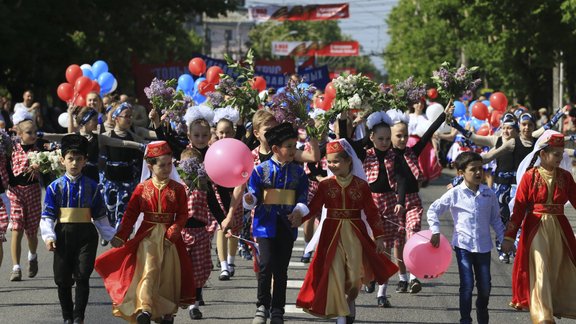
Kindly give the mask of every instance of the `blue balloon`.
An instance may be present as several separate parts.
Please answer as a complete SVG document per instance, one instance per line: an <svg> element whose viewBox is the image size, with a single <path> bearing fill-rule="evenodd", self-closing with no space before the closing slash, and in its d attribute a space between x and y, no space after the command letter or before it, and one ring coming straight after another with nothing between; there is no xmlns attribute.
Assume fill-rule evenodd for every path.
<svg viewBox="0 0 576 324"><path fill-rule="evenodd" d="M471 101L468 106L470 110L471 110L474 105L477 101L478 100L473 100L475 101Z"/></svg>
<svg viewBox="0 0 576 324"><path fill-rule="evenodd" d="M470 120L470 119L465 117L461 117L457 119L458 124L464 128L466 127L466 125Z"/></svg>
<svg viewBox="0 0 576 324"><path fill-rule="evenodd" d="M102 91L102 92L107 93L111 91L114 84L115 77L114 79L114 77L111 73L107 72L103 72L98 78L98 82Z"/></svg>
<svg viewBox="0 0 576 324"><path fill-rule="evenodd" d="M198 88L201 82L206 80L206 78L204 77L199 77L199 79L198 77L194 83L194 86L193 87L195 92L199 91L199 89Z"/></svg>
<svg viewBox="0 0 576 324"><path fill-rule="evenodd" d="M91 69L86 68L82 68L83 77L84 76L85 76L91 79L92 80L96 79L95 78L91 70Z"/></svg>
<svg viewBox="0 0 576 324"><path fill-rule="evenodd" d="M192 97L196 104L200 104L204 102L206 99L206 97L201 94L200 93L196 91Z"/></svg>
<svg viewBox="0 0 576 324"><path fill-rule="evenodd" d="M490 105L490 101L488 100L483 100L482 103L487 107L491 106Z"/></svg>
<svg viewBox="0 0 576 324"><path fill-rule="evenodd" d="M481 126L485 124L485 121L477 119L477 118L472 117L472 125L474 129L474 131L477 131Z"/></svg>
<svg viewBox="0 0 576 324"><path fill-rule="evenodd" d="M466 108L464 104L460 101L454 101L454 104L455 108L453 114L454 117L461 117L465 115L466 113Z"/></svg>
<svg viewBox="0 0 576 324"><path fill-rule="evenodd" d="M285 91L285 87L281 87L277 89L276 94L284 93Z"/></svg>
<svg viewBox="0 0 576 324"><path fill-rule="evenodd" d="M104 73L108 72L109 70L108 66L106 62L102 60L97 60L92 66L92 73L94 77L94 78L98 78Z"/></svg>
<svg viewBox="0 0 576 324"><path fill-rule="evenodd" d="M192 90L194 86L194 81L191 75L187 74L182 74L178 79L178 87L180 87L184 92Z"/></svg>

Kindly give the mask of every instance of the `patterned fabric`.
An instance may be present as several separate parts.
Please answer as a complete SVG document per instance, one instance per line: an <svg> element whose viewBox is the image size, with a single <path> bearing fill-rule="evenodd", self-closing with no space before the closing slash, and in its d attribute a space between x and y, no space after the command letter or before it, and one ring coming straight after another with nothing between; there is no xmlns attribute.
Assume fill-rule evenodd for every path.
<svg viewBox="0 0 576 324"><path fill-rule="evenodd" d="M0 243L5 242L6 242L5 234L6 234L9 222L9 218L7 208L1 198L0 200Z"/></svg>
<svg viewBox="0 0 576 324"><path fill-rule="evenodd" d="M206 224L210 224L212 218L209 211L207 203L207 196L206 192L196 189L188 192L188 198L187 202L189 218L193 218L202 222Z"/></svg>
<svg viewBox="0 0 576 324"><path fill-rule="evenodd" d="M417 181L420 182L423 180L423 176L422 172L419 167L418 158L411 148L407 147L405 150L403 155L412 173ZM389 170L388 164L393 164L397 153L392 148L387 155L385 160L385 164L388 172ZM394 179L394 170L392 167L392 173L389 173L389 179Z"/></svg>
<svg viewBox="0 0 576 324"><path fill-rule="evenodd" d="M234 235L238 235L239 231L242 229L243 213L244 211L241 205L238 208L237 207L233 216L233 221L235 225L235 227L231 229L231 230ZM229 211L225 209L225 208L220 195L216 187L216 185L213 185L215 195L222 210L226 213Z"/></svg>
<svg viewBox="0 0 576 324"><path fill-rule="evenodd" d="M317 181L309 181L309 186L307 199L307 203L308 205L316 193L318 189L319 185L319 182Z"/></svg>
<svg viewBox="0 0 576 324"><path fill-rule="evenodd" d="M118 227L122 219L125 212L132 193L136 187L136 183L113 181L104 178L103 185L103 195L106 208L106 214L112 227Z"/></svg>
<svg viewBox="0 0 576 324"><path fill-rule="evenodd" d="M19 143L15 143L14 148L12 154L12 169L14 176L18 176L21 174L26 173L29 167L29 163L28 161L27 154ZM34 150L29 150L32 151Z"/></svg>
<svg viewBox="0 0 576 324"><path fill-rule="evenodd" d="M394 212L394 208L397 202L397 198L395 193L391 192L385 193L372 193L372 197L376 206L377 206L379 215L382 218L384 230L383 239L384 237L384 243L387 248L392 248L400 230L398 226L399 220L397 216Z"/></svg>
<svg viewBox="0 0 576 324"><path fill-rule="evenodd" d="M196 288L203 288L209 277L213 267L211 257L211 234L204 228L185 228L181 231L183 240L186 245L187 252L192 262L193 274Z"/></svg>
<svg viewBox="0 0 576 324"><path fill-rule="evenodd" d="M511 215L509 205L510 202L513 197L511 197L511 190L512 186L509 184L502 184L494 183L494 191L498 199L499 206L500 210L500 214L503 225L507 225Z"/></svg>
<svg viewBox="0 0 576 324"><path fill-rule="evenodd" d="M422 201L418 193L412 193L410 194L406 194L406 202L405 204L406 212L403 218L402 216L399 223L402 227L398 231L399 234L395 243L397 245L404 245L409 238L415 233L421 231L421 221L423 213Z"/></svg>
<svg viewBox="0 0 576 324"><path fill-rule="evenodd" d="M378 179L380 164L374 148L371 148L366 151L366 157L363 163L363 167L366 174L368 183L373 183ZM394 181L394 155L392 150L387 150L384 160L384 164L388 177L389 184L392 189L396 191L396 181Z"/></svg>
<svg viewBox="0 0 576 324"><path fill-rule="evenodd" d="M38 230L42 211L41 198L41 189L39 184L23 186L15 186L10 188L7 193L10 200L11 208L11 214L12 230L24 230L27 236L36 236Z"/></svg>
<svg viewBox="0 0 576 324"><path fill-rule="evenodd" d="M98 184L91 179L85 176L81 176L73 182L66 174L52 182L46 189L46 193L44 203L44 210L41 216L57 220L60 215L60 208L66 207L75 208L90 208L92 219L98 219L105 216L105 211L102 198Z"/></svg>
<svg viewBox="0 0 576 324"><path fill-rule="evenodd" d="M0 180L4 189L7 189L9 186L9 178L8 171L6 167L6 163L7 163L6 159L4 157L0 157Z"/></svg>

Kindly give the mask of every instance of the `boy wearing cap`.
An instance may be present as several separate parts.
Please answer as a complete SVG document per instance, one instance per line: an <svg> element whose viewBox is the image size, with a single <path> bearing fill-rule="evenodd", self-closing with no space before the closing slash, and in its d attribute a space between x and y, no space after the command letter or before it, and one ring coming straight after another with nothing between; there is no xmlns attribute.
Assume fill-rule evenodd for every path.
<svg viewBox="0 0 576 324"><path fill-rule="evenodd" d="M272 158L256 166L248 182L248 193L244 194L243 202L246 209L255 209L253 224L253 236L258 241L260 257L258 279L257 310L252 324L264 324L271 315L271 323L284 323L283 317L286 298L287 271L293 247L293 243L297 236L297 228L301 223L301 218L309 213L306 206L308 189L308 179L302 167L292 162L296 153L296 143L298 135L290 123L283 123L267 130L265 137L273 153ZM270 291L272 276L274 280L273 297Z"/></svg>
<svg viewBox="0 0 576 324"><path fill-rule="evenodd" d="M82 136L74 134L62 137L62 156L60 160L66 169L65 175L52 182L46 189L45 204L40 224L42 236L48 250L54 253L54 280L58 287L58 295L65 323L83 323L89 295L89 279L93 271L98 243L98 235L96 228L103 237L110 240L116 231L111 227L105 214L102 196L96 182L82 174L82 170L86 163L88 151L88 140ZM72 285L76 284L75 303L72 298Z"/></svg>

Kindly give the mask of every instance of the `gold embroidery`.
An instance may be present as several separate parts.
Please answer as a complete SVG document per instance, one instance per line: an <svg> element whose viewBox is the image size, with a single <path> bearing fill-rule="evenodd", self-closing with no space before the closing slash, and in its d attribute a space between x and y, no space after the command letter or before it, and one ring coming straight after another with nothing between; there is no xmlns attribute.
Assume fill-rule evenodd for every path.
<svg viewBox="0 0 576 324"><path fill-rule="evenodd" d="M148 202L151 201L154 195L154 187L150 184L146 182L143 184L142 198L146 201Z"/></svg>

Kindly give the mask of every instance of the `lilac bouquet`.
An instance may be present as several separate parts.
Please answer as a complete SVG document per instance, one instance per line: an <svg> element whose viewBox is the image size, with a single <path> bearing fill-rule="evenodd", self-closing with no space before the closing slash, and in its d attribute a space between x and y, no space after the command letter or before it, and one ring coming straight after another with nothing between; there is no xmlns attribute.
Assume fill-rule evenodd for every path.
<svg viewBox="0 0 576 324"><path fill-rule="evenodd" d="M183 91L176 91L174 87L177 85L177 79L172 79L165 81L155 78L154 78L149 87L145 87L144 91L152 106L164 116L165 120L179 122L186 111L186 109L194 104L192 99L188 96L184 95Z"/></svg>
<svg viewBox="0 0 576 324"><path fill-rule="evenodd" d="M177 168L178 173L180 177L188 186L190 190L199 189L205 189L207 184L207 175L203 164L196 156L191 158L182 160Z"/></svg>
<svg viewBox="0 0 576 324"><path fill-rule="evenodd" d="M225 57L228 66L234 73L238 77L234 78L232 76L226 75L222 76L216 90L222 94L224 99L221 105L223 107L230 106L238 109L241 117L248 119L256 112L260 104L259 92L251 86L254 79L254 57L252 49L247 52L245 61L240 62L236 62L226 54Z"/></svg>
<svg viewBox="0 0 576 324"><path fill-rule="evenodd" d="M395 85L391 87L382 86L380 87L382 94L385 98L386 106L393 109L405 110L413 104L418 102L424 98L426 94L426 86L420 81L414 81L414 77L412 76L401 82L397 81Z"/></svg>
<svg viewBox="0 0 576 324"><path fill-rule="evenodd" d="M285 122L289 122L297 128L305 128L310 136L317 138L316 130L314 127L314 122L309 116L310 107L312 102L312 99L317 90L315 86L309 85L305 83L292 80L289 80L283 92L275 94L269 104L270 111L272 112L279 123Z"/></svg>
<svg viewBox="0 0 576 324"><path fill-rule="evenodd" d="M474 67L468 68L462 65L458 68L452 68L448 62L443 62L438 70L433 72L432 80L435 85L440 96L449 101L448 102L447 107L456 99L464 95L466 96L473 97L473 94L476 89L481 83L481 79L473 77L475 73L478 69L478 67ZM447 116L446 121L449 122L452 118Z"/></svg>

